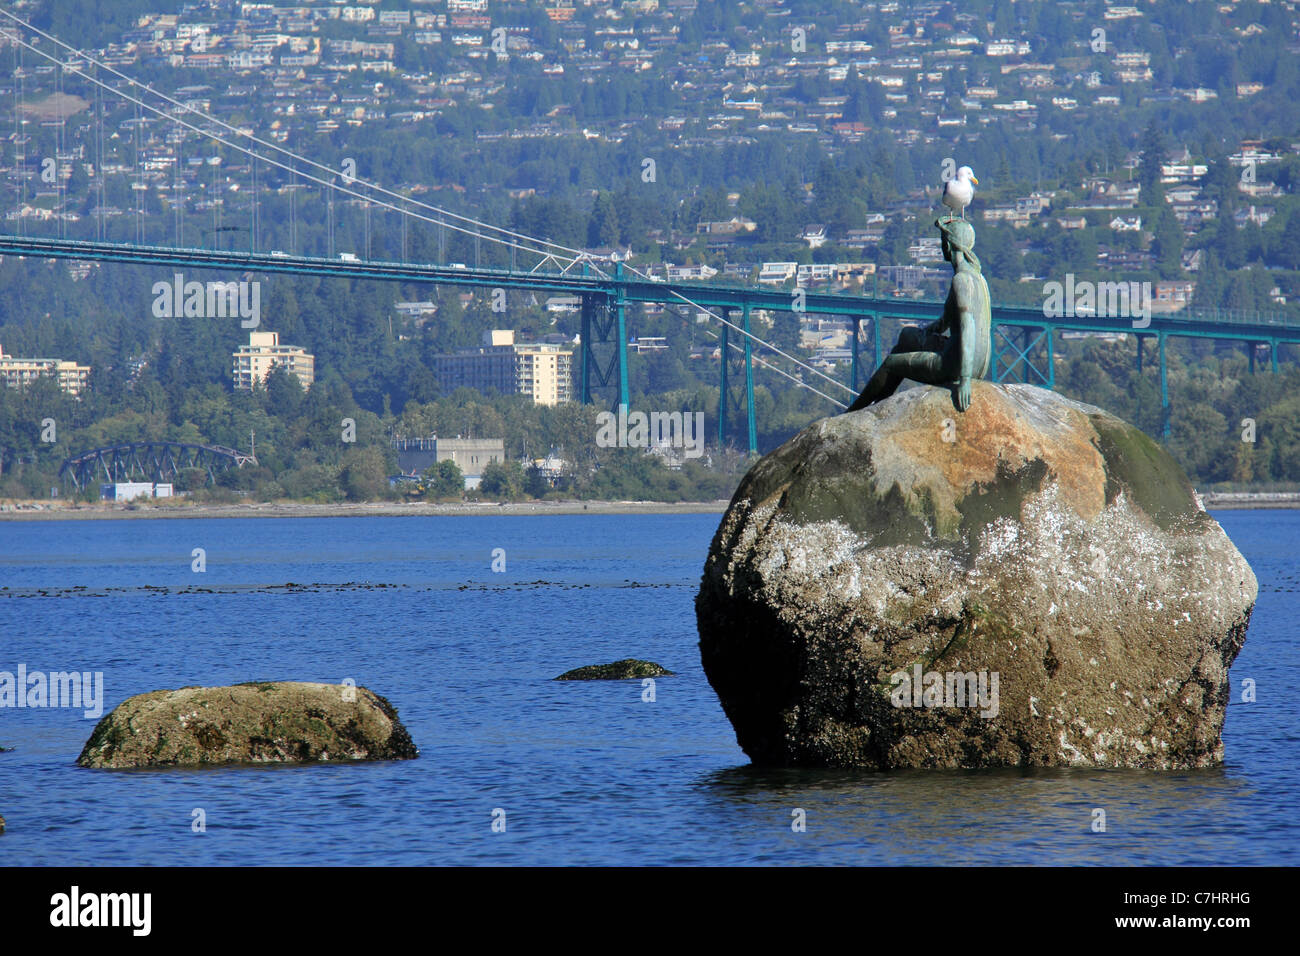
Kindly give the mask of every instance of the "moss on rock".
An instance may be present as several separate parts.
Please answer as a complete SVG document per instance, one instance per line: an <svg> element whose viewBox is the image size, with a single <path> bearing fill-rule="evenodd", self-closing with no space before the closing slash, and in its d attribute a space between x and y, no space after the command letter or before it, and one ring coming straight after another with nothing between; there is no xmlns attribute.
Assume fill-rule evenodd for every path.
<svg viewBox="0 0 1300 956"><path fill-rule="evenodd" d="M259 682L222 687L193 687L142 694L128 699L99 721L77 761L83 767L111 768L345 761L414 758L419 754L391 703L363 687L293 682Z"/></svg>
<svg viewBox="0 0 1300 956"><path fill-rule="evenodd" d="M1088 416L1097 435L1096 443L1104 458L1107 478L1106 498L1109 505L1121 491L1132 496L1136 504L1163 530L1172 530L1181 522L1199 519L1203 512L1196 506L1193 488L1185 473L1171 456L1145 433L1105 413Z"/></svg>

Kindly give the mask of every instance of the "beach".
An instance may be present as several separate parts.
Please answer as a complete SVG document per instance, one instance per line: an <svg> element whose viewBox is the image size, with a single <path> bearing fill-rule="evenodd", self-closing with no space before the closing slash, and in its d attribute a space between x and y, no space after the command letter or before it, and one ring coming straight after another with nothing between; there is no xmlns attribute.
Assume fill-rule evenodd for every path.
<svg viewBox="0 0 1300 956"><path fill-rule="evenodd" d="M726 500L698 502L604 501L557 500L504 503L488 502L431 503L425 502L362 502L316 503L284 502L197 503L172 499L112 503L108 502L80 503L53 501L0 501L0 521L171 518L215 518L358 517L603 514L610 515L722 513L728 504Z"/></svg>

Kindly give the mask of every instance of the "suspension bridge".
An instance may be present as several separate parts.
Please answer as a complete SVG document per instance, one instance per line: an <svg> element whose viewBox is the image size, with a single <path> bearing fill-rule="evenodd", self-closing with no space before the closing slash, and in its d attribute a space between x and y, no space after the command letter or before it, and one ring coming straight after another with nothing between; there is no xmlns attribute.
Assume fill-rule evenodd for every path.
<svg viewBox="0 0 1300 956"><path fill-rule="evenodd" d="M15 62L15 144L25 144L22 55L30 53L53 64L58 91L83 83L96 103L98 153L95 167L100 211L104 207L102 104L105 93L135 110L136 159L144 155L139 143L146 114L166 122L180 143L191 137L249 158L251 190L249 252L183 246L185 197L176 160L173 188L174 245L146 245L143 162L137 191L136 242L108 241L102 216L96 220L96 238L68 238L65 217L57 217L59 236L28 235L21 210L26 197L25 152L17 155L17 234L0 234L0 254L153 266L432 284L577 296L582 304L576 391L584 403L630 404L628 377L629 308L649 304L691 309L710 320L707 332L719 340L718 437L725 444L731 436L733 405L744 418L747 450L758 451L754 396L754 367L781 376L842 408L852 401L870 370L882 360L890 326L932 321L940 315L943 301L714 282L663 282L623 262L602 261L584 249L569 247L455 212L356 176L354 170L331 167L231 124L136 80L0 8L0 39L13 47ZM1266 347L1275 373L1281 346L1300 344L1300 321L1257 314L1153 313L1143 320L1105 315L1046 316L1041 308L993 305L994 381L1023 381L1053 389L1058 332L1136 335L1138 369L1153 339L1159 371L1164 433L1170 433L1167 342L1178 337L1235 341L1246 345L1253 369L1257 349ZM328 256L258 251L261 226L259 196L275 175L288 188L312 184L329 197ZM751 317L758 312L836 316L848 321L851 358L844 381L755 334ZM370 208L397 213L401 219L403 261L335 255L334 196L364 204L368 250ZM408 226L437 228L441 249L447 230L480 248L484 242L509 259L510 267L424 263L404 262ZM292 190L288 247L297 243ZM218 206L213 205L213 235L222 235ZM58 144L64 143L66 117L57 121Z"/></svg>

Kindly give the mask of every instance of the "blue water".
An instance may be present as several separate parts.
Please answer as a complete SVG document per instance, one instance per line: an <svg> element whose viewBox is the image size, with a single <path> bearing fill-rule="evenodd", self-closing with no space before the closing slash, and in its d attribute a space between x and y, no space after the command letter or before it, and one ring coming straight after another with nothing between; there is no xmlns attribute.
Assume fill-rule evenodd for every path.
<svg viewBox="0 0 1300 956"><path fill-rule="evenodd" d="M1184 773L1064 771L866 772L758 771L750 768L700 667L692 603L717 515L148 520L0 523L0 648L0 669L103 671L106 711L130 695L156 689L278 679L337 682L349 677L390 699L422 752L418 760L364 764L121 772L84 770L73 763L96 722L70 709L0 709L0 805L9 829L0 839L5 864L984 864L1296 864L1300 859L1296 806L1300 735L1296 711L1300 512L1216 512L1260 579L1260 594L1248 640L1232 671L1233 686L1254 678L1259 700L1229 707L1224 768ZM640 682L555 683L549 679L571 667L631 656L655 660L678 674L657 681L654 702L644 702ZM1107 832L1091 832L1092 809L1106 810ZM206 573L190 570L194 548L206 549ZM505 550L506 572L490 571L494 548ZM806 813L806 832L791 830L796 808ZM492 832L495 809L505 810L505 832ZM206 832L191 829L196 807L205 813Z"/></svg>

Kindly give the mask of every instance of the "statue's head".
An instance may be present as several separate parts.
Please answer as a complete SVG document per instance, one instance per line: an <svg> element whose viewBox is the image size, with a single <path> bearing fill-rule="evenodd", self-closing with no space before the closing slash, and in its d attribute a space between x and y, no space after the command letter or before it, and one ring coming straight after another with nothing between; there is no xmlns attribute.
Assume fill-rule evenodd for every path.
<svg viewBox="0 0 1300 956"><path fill-rule="evenodd" d="M966 261L978 269L979 263L973 252L975 240L975 232L970 223L963 219L949 216L936 219L934 224L941 232L941 248L944 259L949 262L955 262L954 253L961 253Z"/></svg>

